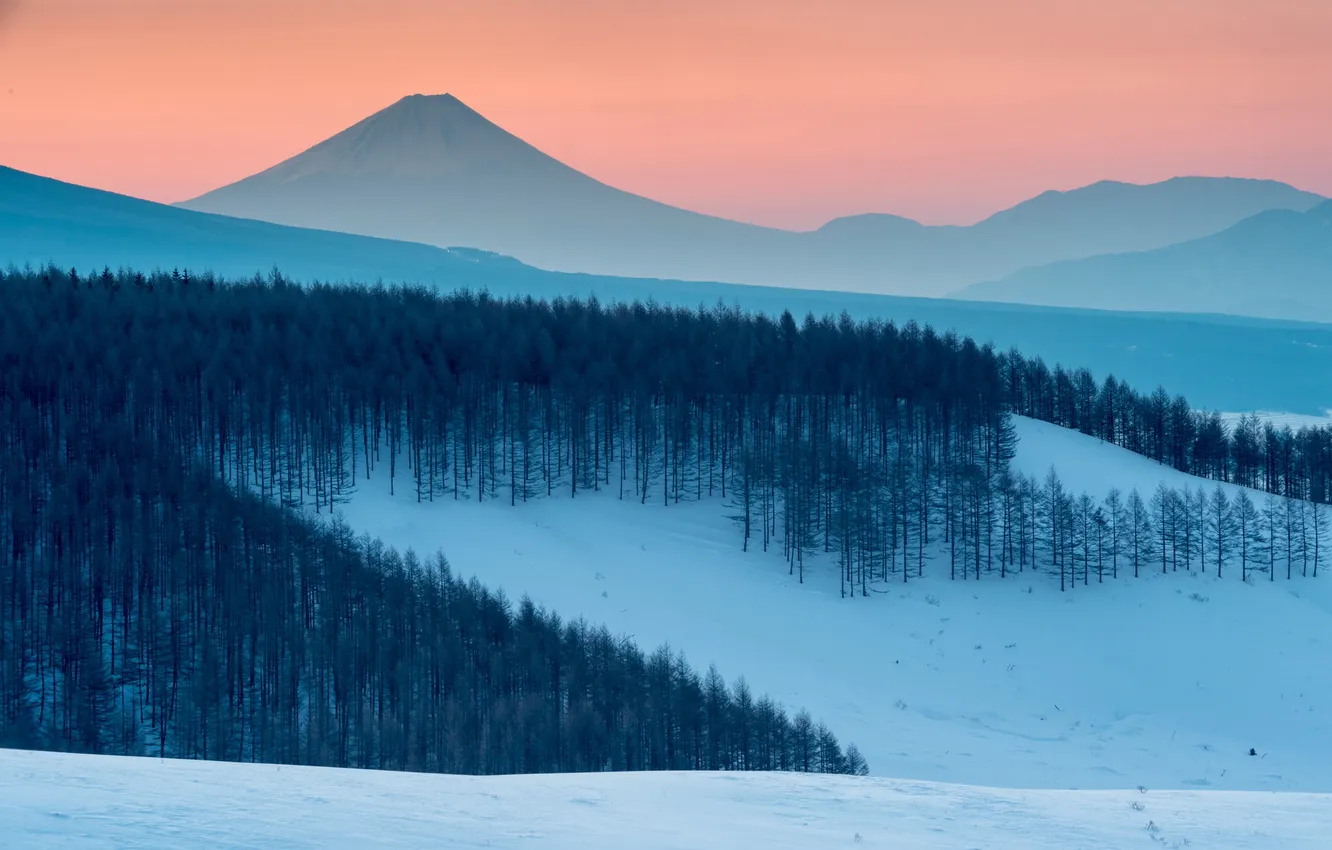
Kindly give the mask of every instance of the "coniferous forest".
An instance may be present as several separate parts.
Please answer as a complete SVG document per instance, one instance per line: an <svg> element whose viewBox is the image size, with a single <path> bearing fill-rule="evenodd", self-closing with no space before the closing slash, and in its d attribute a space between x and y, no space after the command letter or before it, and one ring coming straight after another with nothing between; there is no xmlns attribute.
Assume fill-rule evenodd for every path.
<svg viewBox="0 0 1332 850"><path fill-rule="evenodd" d="M422 366L373 378L361 368L394 370L426 353L417 339L381 326L362 338L376 343L319 364L348 332L336 310L391 305L404 294L304 293L288 286L236 288L134 279L11 278L5 281L10 308L0 319L0 673L0 745L111 753L470 773L669 769L781 770L865 773L865 760L802 710L795 714L710 669L702 676L666 646L646 655L627 640L454 576L442 554L426 562L284 507L312 498L316 507L346 495L352 471L375 469L374 456L354 453L370 429L422 465L420 415ZM497 458L479 452L492 408L470 413L463 445L479 471ZM454 363L469 390L484 377ZM462 314L474 333L485 314Z"/></svg>
<svg viewBox="0 0 1332 850"><path fill-rule="evenodd" d="M1332 428L1262 429L1247 417L1233 430L1160 389L1148 394L922 326L637 304L513 301L400 287L294 286L279 277L227 283L205 276L47 270L5 273L6 310L0 316L0 741L90 751L479 773L562 770L717 768L864 772L863 759L804 713L795 715L710 671L702 676L666 648L648 655L604 631L502 597L452 574L445 558L397 554L329 519L364 481L385 479L420 500L523 500L604 490L657 508L704 497L722 500L737 525L736 546L781 552L788 573L803 579L814 558L837 565L847 598L942 571L959 580L1037 571L1069 590L1125 575L1198 570L1248 580L1317 576L1327 540ZM1098 494L1068 493L1053 472L1041 482L1012 473L1014 413L1077 429L1217 483L1215 488ZM1221 482L1267 492L1260 501Z"/></svg>

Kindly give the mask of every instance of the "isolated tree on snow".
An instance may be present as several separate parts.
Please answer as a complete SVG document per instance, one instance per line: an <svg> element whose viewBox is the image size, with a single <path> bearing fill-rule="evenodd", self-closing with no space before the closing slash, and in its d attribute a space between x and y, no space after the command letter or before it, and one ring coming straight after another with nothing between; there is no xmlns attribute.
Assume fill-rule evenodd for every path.
<svg viewBox="0 0 1332 850"><path fill-rule="evenodd" d="M1266 557L1269 581L1274 581L1276 572L1275 565L1277 554L1281 548L1280 541L1282 533L1280 530L1284 522L1284 511L1279 499L1274 495L1267 495L1263 512L1266 529L1264 537L1263 553Z"/></svg>
<svg viewBox="0 0 1332 850"><path fill-rule="evenodd" d="M1234 532L1230 502L1222 486L1217 483L1208 502L1208 527L1212 537L1218 579L1221 577L1223 564L1234 541Z"/></svg>
<svg viewBox="0 0 1332 850"><path fill-rule="evenodd" d="M1158 485L1151 500L1151 509L1154 522L1157 528L1157 540L1163 575L1167 571L1168 548L1167 539L1173 512L1173 493L1162 480Z"/></svg>
<svg viewBox="0 0 1332 850"><path fill-rule="evenodd" d="M1233 502L1232 511L1241 563L1241 581L1247 581L1250 554L1260 551L1263 544L1263 538L1261 532L1261 516L1245 490L1241 489Z"/></svg>
<svg viewBox="0 0 1332 850"><path fill-rule="evenodd" d="M852 743L848 745L845 755L846 770L849 775L860 776L865 776L869 774L868 766L863 756L855 744Z"/></svg>
<svg viewBox="0 0 1332 850"><path fill-rule="evenodd" d="M1309 508L1312 513L1311 521L1313 548L1313 566L1312 577L1317 579L1321 553L1325 550L1329 527L1329 522L1327 512L1321 504L1311 503Z"/></svg>
<svg viewBox="0 0 1332 850"><path fill-rule="evenodd" d="M1125 521L1125 510L1120 491L1116 488L1112 488L1109 492L1105 501L1105 513L1110 532L1110 546L1109 550L1112 568L1112 577L1117 579L1118 560L1123 550L1124 536L1124 531L1127 525Z"/></svg>
<svg viewBox="0 0 1332 850"><path fill-rule="evenodd" d="M1135 578L1139 577L1140 564L1151 560L1154 553L1152 535L1151 520L1146 507L1136 489L1130 491L1127 506L1130 553L1132 557Z"/></svg>

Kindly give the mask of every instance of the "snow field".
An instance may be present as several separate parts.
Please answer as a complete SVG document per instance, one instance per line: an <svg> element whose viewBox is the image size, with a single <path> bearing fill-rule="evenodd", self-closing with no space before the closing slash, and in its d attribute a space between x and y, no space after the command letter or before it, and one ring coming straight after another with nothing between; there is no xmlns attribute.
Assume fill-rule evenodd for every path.
<svg viewBox="0 0 1332 850"><path fill-rule="evenodd" d="M652 850L756 847L774 850L825 850L831 848L1070 850L1143 847L1202 848L1209 850L1311 850L1324 847L1332 818L1332 799L1325 795L1178 791L1016 791L897 780L788 774L682 773L582 774L476 777L0 750L0 833L5 847L164 850L241 850L245 848L465 848L577 850Z"/></svg>
<svg viewBox="0 0 1332 850"><path fill-rule="evenodd" d="M1243 583L1238 578L1145 572L1059 593L1057 579L1044 572L950 582L948 560L936 553L921 581L879 587L869 598L841 598L835 563L816 559L800 586L778 552L741 551L741 536L720 499L668 506L618 499L615 492L559 493L523 504L445 500L419 504L406 486L390 497L386 475L377 472L340 511L353 529L425 555L443 550L457 572L506 591L514 602L525 594L568 619L582 617L633 637L645 651L667 641L701 669L714 662L730 682L742 673L756 693L768 693L790 709L806 707L846 743L858 744L875 775L1000 787L1110 789L1332 790L1332 681L1322 674L1332 639L1332 597L1325 579ZM1042 476L1053 462L1068 488L1101 496L1111 487L1137 487L1146 499L1162 477L1176 487L1190 478L1091 437L1020 419L1017 469Z"/></svg>
<svg viewBox="0 0 1332 850"><path fill-rule="evenodd" d="M1055 469L1065 489L1079 495L1084 492L1098 500L1104 499L1111 488L1118 488L1125 498L1132 489L1136 489L1147 504L1160 483L1174 489L1203 487L1209 494L1219 482L1193 476L1103 441L1063 427L1024 417L1012 417L1019 439L1017 454L1012 463L1013 471L1036 477L1042 483L1051 468ZM1246 490L1256 506L1262 508L1268 497L1266 493L1225 483L1220 484L1231 500L1242 490Z"/></svg>

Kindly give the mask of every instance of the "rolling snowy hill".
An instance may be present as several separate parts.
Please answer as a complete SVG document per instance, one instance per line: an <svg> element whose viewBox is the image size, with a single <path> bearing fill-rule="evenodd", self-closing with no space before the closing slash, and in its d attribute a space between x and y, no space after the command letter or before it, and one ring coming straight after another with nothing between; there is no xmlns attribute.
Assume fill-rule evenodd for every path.
<svg viewBox="0 0 1332 850"><path fill-rule="evenodd" d="M512 507L506 501L418 503L405 487L393 498L379 472L340 510L354 530L424 554L444 550L457 572L552 608L566 617L601 622L649 647L668 641L697 665L715 663L729 679L743 672L752 686L791 706L804 706L864 752L874 775L1008 787L1331 790L1332 683L1319 674L1332 643L1332 593L1327 579L1242 583L1238 578L1147 572L1139 579L1122 578L1063 592L1048 572L950 582L946 558L935 557L922 580L880 588L871 598L840 598L837 569L815 562L801 587L778 552L741 551L739 535L720 500L666 506L619 500L614 492L559 494ZM1137 487L1146 499L1161 479L1176 487L1190 478L1091 437L1029 420L1019 420L1018 470L1040 476L1055 464L1069 489L1101 496L1112 486Z"/></svg>
<svg viewBox="0 0 1332 850"><path fill-rule="evenodd" d="M1019 791L906 781L783 774L669 773L536 775L480 778L374 771L61 754L0 750L0 831L7 847L49 847L232 850L243 848L549 848L553 850L703 850L751 847L775 850L824 850L831 847L896 848L1003 848L1007 850L1084 850L1156 846L1218 850L1311 850L1326 846L1332 799L1325 795L1179 791Z"/></svg>

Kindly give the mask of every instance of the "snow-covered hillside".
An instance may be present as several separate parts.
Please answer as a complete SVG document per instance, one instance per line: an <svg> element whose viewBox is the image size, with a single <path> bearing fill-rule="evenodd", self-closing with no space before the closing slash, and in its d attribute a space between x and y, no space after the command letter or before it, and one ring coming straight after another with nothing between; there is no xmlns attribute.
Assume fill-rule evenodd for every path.
<svg viewBox="0 0 1332 850"><path fill-rule="evenodd" d="M552 850L663 850L754 847L775 850L811 850L838 847L891 848L1004 848L1008 850L1069 850L1163 846L1234 850L1301 850L1325 847L1332 820L1332 799L1325 795L1174 791L1016 791L906 781L783 774L668 773L549 775L477 778L388 772L42 753L0 750L0 835L6 848L48 847L231 850L242 848L548 848Z"/></svg>
<svg viewBox="0 0 1332 850"><path fill-rule="evenodd" d="M1013 471L1042 480L1053 466L1066 489L1078 494L1085 492L1097 499L1104 498L1111 488L1117 488L1125 495L1135 487L1143 499L1148 500L1160 483L1174 489L1203 487L1210 491L1218 485L1216 481L1199 478L1076 431L1026 417L1012 417L1019 440L1017 454L1012 463ZM1243 488L1222 483L1222 487L1231 498ZM1249 494L1260 506L1267 495L1249 489Z"/></svg>
<svg viewBox="0 0 1332 850"><path fill-rule="evenodd" d="M351 526L402 549L446 553L456 570L574 617L603 622L649 649L667 640L698 666L715 662L729 680L743 673L752 687L827 722L842 741L859 744L875 775L1008 787L1332 790L1332 682L1322 673L1332 641L1332 592L1326 579L1244 583L1233 577L1146 574L1062 593L1046 573L950 582L946 560L927 566L925 580L885 588L870 598L840 598L836 569L816 565L803 586L788 574L780 553L740 552L740 537L720 501L665 506L617 500L615 493L561 494L512 507L505 501L417 504L406 488L390 498L387 479L379 473L341 510ZM1147 496L1162 477L1177 485L1188 477L1078 433L1020 419L1018 469L1041 476L1054 463L1069 488L1101 496L1110 486L1137 487Z"/></svg>

